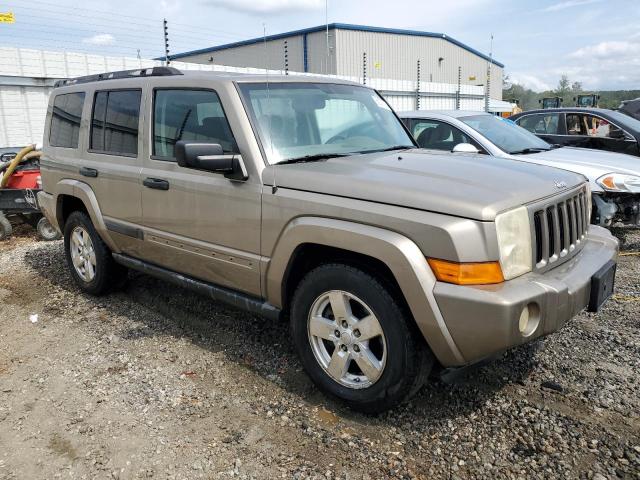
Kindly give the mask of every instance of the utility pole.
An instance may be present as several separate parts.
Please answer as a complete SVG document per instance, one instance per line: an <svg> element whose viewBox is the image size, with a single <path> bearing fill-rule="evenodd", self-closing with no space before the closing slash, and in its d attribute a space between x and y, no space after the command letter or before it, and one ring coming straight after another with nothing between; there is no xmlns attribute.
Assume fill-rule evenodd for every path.
<svg viewBox="0 0 640 480"><path fill-rule="evenodd" d="M485 91L485 112L489 112L490 108L490 98L491 76L491 67L493 62L492 59L493 34L491 34L489 61L487 68L486 84Z"/></svg>
<svg viewBox="0 0 640 480"><path fill-rule="evenodd" d="M166 18L163 20L164 32L165 55L165 65L168 66L170 65L169 50L168 24Z"/></svg>
<svg viewBox="0 0 640 480"><path fill-rule="evenodd" d="M456 96L456 110L460 110L461 106L461 66L459 66L458 69L458 82Z"/></svg>
<svg viewBox="0 0 640 480"><path fill-rule="evenodd" d="M367 55L365 51L363 54L363 84L366 85L367 81Z"/></svg>
<svg viewBox="0 0 640 480"><path fill-rule="evenodd" d="M416 110L420 110L420 97L421 69L420 60L417 60L417 67L416 88L416 96L415 100Z"/></svg>
<svg viewBox="0 0 640 480"><path fill-rule="evenodd" d="M287 40L284 40L284 65L285 75L288 75L289 73L288 54L288 44Z"/></svg>
<svg viewBox="0 0 640 480"><path fill-rule="evenodd" d="M329 36L328 11L328 0L325 0L325 14L326 36L326 74L329 74L329 61L330 57Z"/></svg>

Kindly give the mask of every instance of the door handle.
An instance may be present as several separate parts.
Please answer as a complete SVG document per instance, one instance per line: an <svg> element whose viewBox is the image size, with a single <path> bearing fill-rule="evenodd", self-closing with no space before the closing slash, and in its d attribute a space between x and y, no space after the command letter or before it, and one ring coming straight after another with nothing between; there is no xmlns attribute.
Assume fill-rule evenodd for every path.
<svg viewBox="0 0 640 480"><path fill-rule="evenodd" d="M98 170L92 168L84 167L79 168L79 172L82 176L94 178L98 177Z"/></svg>
<svg viewBox="0 0 640 480"><path fill-rule="evenodd" d="M143 185L148 188L162 190L169 190L169 182L165 180L161 179L153 178L147 178L143 181Z"/></svg>

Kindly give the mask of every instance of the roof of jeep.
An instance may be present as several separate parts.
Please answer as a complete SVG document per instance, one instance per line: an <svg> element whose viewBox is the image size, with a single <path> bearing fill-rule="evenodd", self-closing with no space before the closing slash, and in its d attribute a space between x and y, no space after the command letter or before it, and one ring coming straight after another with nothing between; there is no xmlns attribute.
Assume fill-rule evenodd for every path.
<svg viewBox="0 0 640 480"><path fill-rule="evenodd" d="M489 113L480 111L456 110L422 110L418 111L408 111L396 112L400 118L440 118L447 117L458 118L470 116L485 115L493 115Z"/></svg>
<svg viewBox="0 0 640 480"><path fill-rule="evenodd" d="M55 85L56 88L107 82L132 81L146 81L153 79L172 78L178 83L183 79L209 81L213 80L235 82L260 82L281 83L285 82L320 83L359 85L358 83L337 78L309 75L291 75L264 73L248 74L244 73L188 70L183 71L169 67L153 67L153 68L108 72L58 81Z"/></svg>

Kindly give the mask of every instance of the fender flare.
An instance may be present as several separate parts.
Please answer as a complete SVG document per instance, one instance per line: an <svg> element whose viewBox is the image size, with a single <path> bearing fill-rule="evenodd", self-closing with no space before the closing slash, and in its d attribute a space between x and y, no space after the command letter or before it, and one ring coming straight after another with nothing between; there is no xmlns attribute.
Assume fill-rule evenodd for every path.
<svg viewBox="0 0 640 480"><path fill-rule="evenodd" d="M434 354L443 366L458 366L466 363L448 329L433 295L436 279L419 247L412 241L399 233L368 225L321 217L299 217L290 222L282 232L268 262L265 274L265 293L268 302L278 307L282 307L282 290L283 280L288 270L289 263L296 249L303 244L315 244L338 248L377 258L386 264L393 274L405 297L416 323Z"/></svg>
<svg viewBox="0 0 640 480"><path fill-rule="evenodd" d="M83 203L97 232L113 253L119 253L120 251L111 237L105 223L95 194L90 186L86 183L71 179L63 179L56 184L56 192L54 201L56 206L56 219L59 226L63 225L62 210L62 200L61 195L66 195L77 198Z"/></svg>

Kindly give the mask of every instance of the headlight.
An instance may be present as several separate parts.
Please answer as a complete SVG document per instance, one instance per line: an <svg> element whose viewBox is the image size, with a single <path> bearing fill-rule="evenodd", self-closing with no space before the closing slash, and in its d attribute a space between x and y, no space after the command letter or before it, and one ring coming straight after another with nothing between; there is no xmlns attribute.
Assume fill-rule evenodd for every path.
<svg viewBox="0 0 640 480"><path fill-rule="evenodd" d="M610 173L603 176L596 180L596 183L606 191L615 192L621 192L640 193L640 177L638 176L614 173Z"/></svg>
<svg viewBox="0 0 640 480"><path fill-rule="evenodd" d="M500 262L505 280L508 280L532 271L532 254L531 231L528 209L525 207L520 207L497 215L495 220L500 257Z"/></svg>

